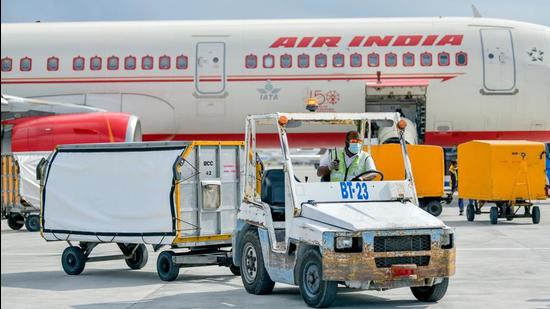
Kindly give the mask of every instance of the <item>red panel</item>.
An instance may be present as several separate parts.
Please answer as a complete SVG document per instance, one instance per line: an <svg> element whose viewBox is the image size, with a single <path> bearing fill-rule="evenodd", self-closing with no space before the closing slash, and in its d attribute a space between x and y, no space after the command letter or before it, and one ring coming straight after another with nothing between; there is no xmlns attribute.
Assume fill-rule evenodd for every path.
<svg viewBox="0 0 550 309"><path fill-rule="evenodd" d="M428 144L444 146L453 146L473 140L526 140L540 142L550 142L550 131L455 131L451 132L426 132L425 137L425 143Z"/></svg>

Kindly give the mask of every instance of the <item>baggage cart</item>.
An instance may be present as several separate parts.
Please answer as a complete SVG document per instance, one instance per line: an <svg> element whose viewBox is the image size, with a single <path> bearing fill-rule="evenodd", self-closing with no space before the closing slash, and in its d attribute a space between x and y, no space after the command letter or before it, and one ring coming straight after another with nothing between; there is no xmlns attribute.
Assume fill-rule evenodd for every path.
<svg viewBox="0 0 550 309"><path fill-rule="evenodd" d="M538 224L540 220L540 208L534 205L533 201L546 199L545 188L545 153L544 144L530 141L481 141L477 140L458 145L458 190L460 198L474 200L474 204L469 202L466 211L468 221L473 221L476 215L489 212L491 224L497 224L499 218L510 221L516 218L526 217L532 219L533 224ZM482 207L488 204L494 204L488 212L483 212Z"/></svg>
<svg viewBox="0 0 550 309"><path fill-rule="evenodd" d="M232 264L231 251L231 238L241 193L240 180L243 142L198 142L182 142L94 144L59 146L40 168L40 176L42 188L41 233L46 241L66 241L69 245L62 254L62 267L67 274L78 275L83 271L87 262L124 259L130 269L141 269L148 261L147 245L152 245L155 251L169 245L170 250L162 251L157 259L157 273L162 280L176 280L180 267L217 265L230 267L232 273L239 274L239 269ZM98 244L116 243L123 255L109 256L93 256L92 251Z"/></svg>

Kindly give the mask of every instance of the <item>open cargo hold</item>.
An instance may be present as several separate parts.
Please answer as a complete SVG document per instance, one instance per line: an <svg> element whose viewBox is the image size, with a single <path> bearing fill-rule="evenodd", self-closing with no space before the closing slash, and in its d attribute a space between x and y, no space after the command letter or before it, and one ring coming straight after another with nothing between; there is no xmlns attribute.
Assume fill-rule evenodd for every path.
<svg viewBox="0 0 550 309"><path fill-rule="evenodd" d="M498 218L504 218L511 220L516 217L532 217L534 224L540 220L539 208L529 201L546 199L545 188L545 153L544 144L535 142L523 141L471 141L458 146L458 191L461 198L477 201L467 207L467 217L469 221L473 221L475 214L481 213L481 207L488 202L492 202L497 205L492 207L490 212L492 224L496 224ZM526 211L521 215L517 214L521 206Z"/></svg>
<svg viewBox="0 0 550 309"><path fill-rule="evenodd" d="M14 230L19 230L25 225L28 231L34 232L39 230L40 226L40 219L38 214L40 202L39 197L39 183L36 177L36 167L41 159L47 156L47 153L39 152L41 153L30 153L2 154L2 216L7 218L8 226Z"/></svg>
<svg viewBox="0 0 550 309"><path fill-rule="evenodd" d="M436 216L440 214L442 210L441 202L445 194L444 189L444 157L443 150L440 146L420 145L407 145L407 148L411 162L414 180L421 207ZM385 180L405 180L405 169L401 149L399 144L384 144L382 145L372 145L370 151L378 170L383 172ZM364 150L368 151L367 146Z"/></svg>
<svg viewBox="0 0 550 309"><path fill-rule="evenodd" d="M161 245L189 248L201 246L202 254L213 253L214 257L193 258L203 264L221 264L230 262L230 253L225 252L220 255L219 247L230 246L235 214L239 204L242 151L242 142L186 142L182 143L143 143L74 145L58 147L43 167L42 188L42 236L49 241L61 240L80 242L79 246L72 246L66 249L73 260L93 261L94 257L89 256L93 248L100 243L117 243L121 249L127 262L138 258L135 254L143 254L145 244L153 244L157 249ZM63 254L62 261L65 271L70 274L79 274L83 269L71 267ZM100 260L109 259L101 256Z"/></svg>

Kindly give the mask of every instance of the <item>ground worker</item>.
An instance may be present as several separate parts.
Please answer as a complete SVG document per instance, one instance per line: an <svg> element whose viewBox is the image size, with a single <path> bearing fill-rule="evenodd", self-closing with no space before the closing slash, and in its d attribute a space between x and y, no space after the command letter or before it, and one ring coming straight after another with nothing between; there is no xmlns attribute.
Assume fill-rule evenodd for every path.
<svg viewBox="0 0 550 309"><path fill-rule="evenodd" d="M457 161L453 160L450 164L449 170L451 181L451 197L458 189L458 168ZM459 215L462 216L464 211L464 204L463 199L459 197L458 202L459 211ZM473 204L473 200L469 200L469 204Z"/></svg>
<svg viewBox="0 0 550 309"><path fill-rule="evenodd" d="M346 133L344 149L339 149L329 150L321 160L320 165L317 171L317 175L325 181L329 179L333 182L344 181L350 181L359 175L363 174L368 171L377 171L372 156L366 152L362 150L363 143L359 133L356 131L350 131ZM362 180L371 180L375 178L376 174L372 173L368 173L359 178Z"/></svg>

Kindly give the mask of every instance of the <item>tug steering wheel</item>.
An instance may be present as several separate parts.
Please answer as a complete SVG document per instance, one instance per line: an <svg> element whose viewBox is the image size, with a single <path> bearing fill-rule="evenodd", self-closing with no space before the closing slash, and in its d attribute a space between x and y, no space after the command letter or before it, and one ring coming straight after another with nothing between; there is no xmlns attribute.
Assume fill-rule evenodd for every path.
<svg viewBox="0 0 550 309"><path fill-rule="evenodd" d="M351 181L362 181L361 178L362 177L369 174L377 174L381 177L380 181L383 181L384 179L384 174L381 172L377 170L368 170L354 177Z"/></svg>

